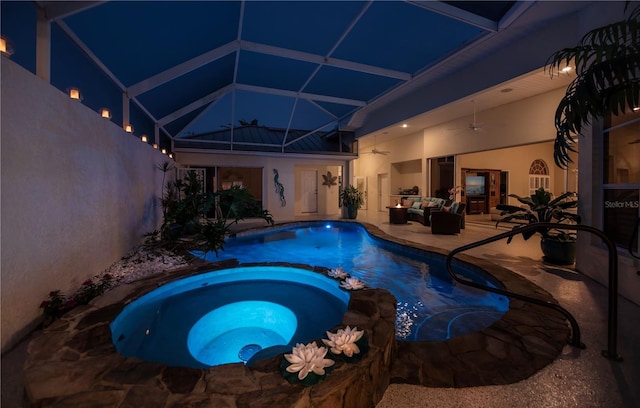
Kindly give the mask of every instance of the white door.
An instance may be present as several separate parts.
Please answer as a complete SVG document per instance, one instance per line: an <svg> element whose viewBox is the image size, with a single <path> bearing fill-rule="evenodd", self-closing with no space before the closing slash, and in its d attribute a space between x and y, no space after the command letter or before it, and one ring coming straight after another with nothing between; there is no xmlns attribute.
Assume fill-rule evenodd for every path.
<svg viewBox="0 0 640 408"><path fill-rule="evenodd" d="M302 173L302 213L317 213L317 171L313 170L304 170Z"/></svg>
<svg viewBox="0 0 640 408"><path fill-rule="evenodd" d="M361 209L366 210L367 210L368 200L367 179L366 177L354 177L354 185L357 189L363 193L364 201L362 207L361 205Z"/></svg>
<svg viewBox="0 0 640 408"><path fill-rule="evenodd" d="M378 211L387 211L386 208L389 204L390 200L389 179L388 174L378 174L378 190L379 194L378 199Z"/></svg>

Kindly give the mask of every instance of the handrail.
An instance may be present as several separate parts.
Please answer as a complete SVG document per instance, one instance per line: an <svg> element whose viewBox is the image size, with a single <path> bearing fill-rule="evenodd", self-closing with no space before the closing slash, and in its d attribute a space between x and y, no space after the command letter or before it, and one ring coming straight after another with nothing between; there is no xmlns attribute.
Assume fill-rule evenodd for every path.
<svg viewBox="0 0 640 408"><path fill-rule="evenodd" d="M609 255L609 280L608 303L608 349L601 352L603 356L620 362L622 358L617 354L617 320L618 264L617 250L615 244L601 231L592 226L541 222L521 226L509 231L478 241L460 247L453 250L447 255L446 264L449 275L457 282L480 289L554 309L564 315L571 324L572 334L569 344L580 349L586 346L581 342L580 329L576 320L570 312L557 304L495 288L460 278L454 272L451 265L452 259L457 253L481 246L529 231L534 231L550 229L587 231L598 236L607 244Z"/></svg>

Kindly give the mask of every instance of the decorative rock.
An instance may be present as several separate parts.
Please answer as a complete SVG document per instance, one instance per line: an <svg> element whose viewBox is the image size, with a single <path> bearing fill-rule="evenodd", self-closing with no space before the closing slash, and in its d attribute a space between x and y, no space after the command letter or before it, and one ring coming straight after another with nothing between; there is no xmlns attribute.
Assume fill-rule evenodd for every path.
<svg viewBox="0 0 640 408"><path fill-rule="evenodd" d="M157 363L147 362L133 358L129 358L117 367L108 372L103 378L106 381L119 384L145 384L150 382L150 380L156 377L162 372L164 365Z"/></svg>
<svg viewBox="0 0 640 408"><path fill-rule="evenodd" d="M67 408L84 408L88 407L95 408L111 408L117 406L124 396L124 391L120 390L108 390L106 391L99 391L80 393L61 399L56 406L59 406ZM144 404L137 406L152 406L150 405Z"/></svg>
<svg viewBox="0 0 640 408"><path fill-rule="evenodd" d="M90 355L99 355L112 353L116 350L111 339L111 333L108 324L103 324L98 326L79 332L71 338L67 345L70 348L81 353L87 353Z"/></svg>
<svg viewBox="0 0 640 408"><path fill-rule="evenodd" d="M198 369L183 367L166 367L162 373L162 380L171 393L186 394L193 391L197 383L202 377L202 370Z"/></svg>
<svg viewBox="0 0 640 408"><path fill-rule="evenodd" d="M153 407L160 407L164 406L170 393L157 387L140 385L138 386L131 387L125 396L121 404L117 408L130 408Z"/></svg>
<svg viewBox="0 0 640 408"><path fill-rule="evenodd" d="M72 395L77 393L81 393L91 389L97 378L110 367L116 367L123 360L123 356L115 355L91 358L70 362L51 362L40 365L36 365L30 369L25 370L25 384L27 395L32 402L48 398Z"/></svg>
<svg viewBox="0 0 640 408"><path fill-rule="evenodd" d="M214 392L218 394L241 394L259 390L260 386L256 383L250 370L242 363L228 364L220 368L212 368L206 379L206 391L210 392Z"/></svg>

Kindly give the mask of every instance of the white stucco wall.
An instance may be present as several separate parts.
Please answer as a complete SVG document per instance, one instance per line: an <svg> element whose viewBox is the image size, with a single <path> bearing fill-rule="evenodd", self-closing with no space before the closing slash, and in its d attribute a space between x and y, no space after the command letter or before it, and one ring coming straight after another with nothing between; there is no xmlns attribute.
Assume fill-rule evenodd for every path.
<svg viewBox="0 0 640 408"><path fill-rule="evenodd" d="M220 154L183 151L177 150L176 159L180 165L195 167L213 167L217 166L234 167L263 167L263 208L269 210L276 222L290 221L306 216L340 216L340 210L338 204L338 186L327 187L322 185L323 180L322 175L326 175L329 170L336 177L338 173L338 166L343 166L343 183L350 180L348 172L348 161L330 158L319 158L310 156L280 157L265 155L255 156L240 154ZM302 169L318 171L318 212L313 214L301 214L302 205L301 188L299 184ZM273 169L278 169L279 182L283 185L286 205L282 206L279 194L276 194Z"/></svg>
<svg viewBox="0 0 640 408"><path fill-rule="evenodd" d="M396 194L399 188L407 189L417 185L421 194L425 193L427 186L427 169L422 155L424 139L422 129L417 132L395 139L385 141L381 140L375 140L370 136L368 141L364 141L360 147L360 158L353 161L353 172L355 177L366 177L368 188L368 210L381 208L386 211L385 206L390 204L387 197L380 197L378 182L378 176L382 174L389 174L389 190L390 194ZM402 168L405 161L421 161L421 173L417 174L417 168L405 177L398 173L398 167ZM387 154L369 154L375 145L378 150L388 152ZM395 170L391 167L395 162L397 165ZM377 201L382 199L382 205Z"/></svg>
<svg viewBox="0 0 640 408"><path fill-rule="evenodd" d="M74 292L84 280L100 273L142 241L142 235L157 228L162 220L158 200L162 175L154 166L169 158L126 132L116 124L104 118L2 56L1 99L1 262L2 352L7 349L38 324L41 314L40 303L47 298L50 291L59 289L66 293Z"/></svg>

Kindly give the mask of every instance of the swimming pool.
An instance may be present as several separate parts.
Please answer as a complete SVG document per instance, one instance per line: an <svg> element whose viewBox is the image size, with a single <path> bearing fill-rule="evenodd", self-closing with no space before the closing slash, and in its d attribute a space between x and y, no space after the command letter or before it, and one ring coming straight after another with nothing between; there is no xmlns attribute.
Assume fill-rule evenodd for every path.
<svg viewBox="0 0 640 408"><path fill-rule="evenodd" d="M396 336L399 340L412 341L440 341L486 328L501 317L509 308L509 301L505 297L457 284L451 280L445 268L445 255L411 248L374 237L361 225L353 222L323 221L290 224L241 234L226 239L223 252L213 253L194 252L198 256L211 261L235 259L242 263L288 262L335 268L340 267L352 276L364 281L370 287L387 289L397 298ZM500 283L476 266L454 259L455 272L467 278L485 284L499 287Z"/></svg>
<svg viewBox="0 0 640 408"><path fill-rule="evenodd" d="M337 281L315 272L298 268L279 266L255 266L231 268L209 272L167 283L127 305L110 325L113 342L118 352L127 357L134 356L143 360L185 367L202 368L236 362L248 362L254 356L262 358L277 354L287 345L289 350L298 342L304 343L323 336L326 331L339 324L347 308L350 297L348 292L341 290Z"/></svg>

